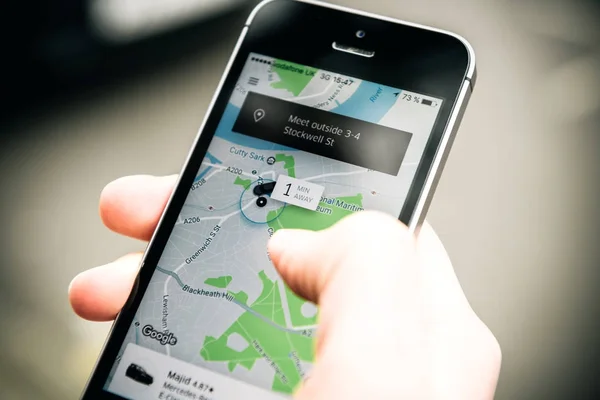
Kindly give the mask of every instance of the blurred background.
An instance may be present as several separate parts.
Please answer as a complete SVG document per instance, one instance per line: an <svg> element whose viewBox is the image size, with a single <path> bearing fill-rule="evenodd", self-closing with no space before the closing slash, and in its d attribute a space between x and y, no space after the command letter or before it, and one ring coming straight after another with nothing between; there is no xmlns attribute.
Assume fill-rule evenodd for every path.
<svg viewBox="0 0 600 400"><path fill-rule="evenodd" d="M80 321L71 311L66 298L68 283L79 271L114 260L125 252L143 249L146 244L115 235L103 227L97 213L98 196L104 185L125 174L172 174L180 170L245 18L255 2L240 0L59 0L48 2L38 0L5 6L2 39L0 130L1 235L0 248L0 296L2 303L0 342L0 399L76 399L99 353L110 324ZM600 212L600 3L581 0L393 0L337 0L339 4L448 29L466 36L476 49L479 79L428 218L446 245L471 304L500 340L505 360L496 399L600 399L600 298L597 287L600 282Z"/></svg>

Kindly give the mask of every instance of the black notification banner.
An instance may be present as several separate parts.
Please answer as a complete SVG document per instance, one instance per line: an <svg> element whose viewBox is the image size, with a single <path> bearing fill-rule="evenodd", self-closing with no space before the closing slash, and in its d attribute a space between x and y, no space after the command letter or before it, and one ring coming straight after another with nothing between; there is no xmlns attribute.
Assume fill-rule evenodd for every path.
<svg viewBox="0 0 600 400"><path fill-rule="evenodd" d="M411 139L411 133L390 128L306 106L249 91L233 128L235 132L351 164L393 175L397 175Z"/></svg>

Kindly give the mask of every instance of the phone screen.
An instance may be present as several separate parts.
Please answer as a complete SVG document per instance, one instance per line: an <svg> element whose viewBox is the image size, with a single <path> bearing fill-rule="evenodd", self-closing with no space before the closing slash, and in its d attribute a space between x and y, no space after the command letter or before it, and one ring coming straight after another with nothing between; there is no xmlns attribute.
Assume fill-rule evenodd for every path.
<svg viewBox="0 0 600 400"><path fill-rule="evenodd" d="M250 53L173 230L105 385L105 390L129 399L259 399L280 398L291 394L302 381L310 378L319 308L295 295L276 273L267 252L267 242L276 231L286 228L322 230L349 215L367 208L399 216L434 126L443 100L259 54Z"/></svg>

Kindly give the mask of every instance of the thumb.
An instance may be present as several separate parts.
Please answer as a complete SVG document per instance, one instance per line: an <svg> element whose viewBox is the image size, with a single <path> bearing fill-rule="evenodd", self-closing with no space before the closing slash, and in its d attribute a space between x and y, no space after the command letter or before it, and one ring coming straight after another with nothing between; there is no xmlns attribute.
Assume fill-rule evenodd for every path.
<svg viewBox="0 0 600 400"><path fill-rule="evenodd" d="M317 232L294 230L279 230L269 242L269 253L276 268L291 289L301 296L320 305L319 330L316 346L317 363L311 377L297 395L298 399L369 398L387 398L383 396L370 396L365 389L379 386L384 394L388 388L380 382L376 386L366 385L361 389L344 383L348 381L355 382L366 377L382 378L385 382L396 382L395 370L387 367L389 354L398 354L415 359L414 352L421 348L422 306L420 291L421 284L414 238L405 226L391 216L376 212L362 211L343 219L330 228ZM360 349L357 359L351 363L342 361L348 359L349 349ZM415 374L421 370L416 367L413 372L405 370L409 382L420 382Z"/></svg>
<svg viewBox="0 0 600 400"><path fill-rule="evenodd" d="M353 276L364 282L364 278L371 279L376 276L379 283L381 275L377 273L386 270L394 270L399 260L414 252L414 241L407 228L394 218L378 212L363 211L344 218L330 228L317 232L304 230L284 229L277 231L270 241L268 248L271 259L280 274L293 291L306 299L315 303L321 303L321 299L334 277L340 273ZM397 275L395 270L391 275Z"/></svg>
<svg viewBox="0 0 600 400"><path fill-rule="evenodd" d="M291 289L300 296L314 303L319 303L319 295L325 286L332 269L331 263L326 263L324 256L328 255L319 250L327 241L328 231L315 232L306 230L286 229L276 232L269 242L268 250L272 260L278 271Z"/></svg>

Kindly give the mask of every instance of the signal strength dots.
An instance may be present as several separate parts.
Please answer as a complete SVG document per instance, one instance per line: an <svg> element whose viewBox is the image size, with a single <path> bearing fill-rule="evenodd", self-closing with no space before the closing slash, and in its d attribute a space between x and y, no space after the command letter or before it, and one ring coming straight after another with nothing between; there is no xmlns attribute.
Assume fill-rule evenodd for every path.
<svg viewBox="0 0 600 400"><path fill-rule="evenodd" d="M253 57L250 59L254 62L257 62L270 65L273 63L271 61L255 57Z"/></svg>

